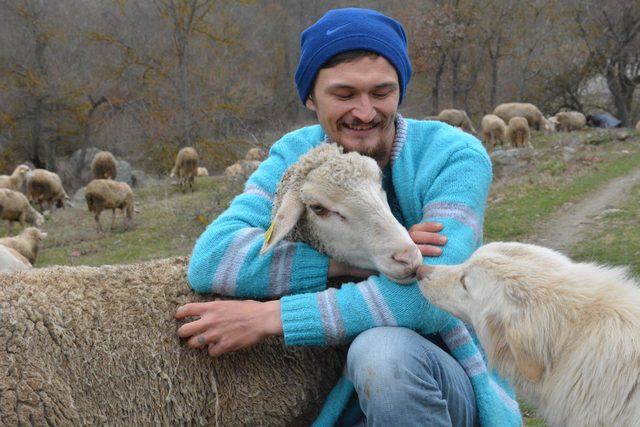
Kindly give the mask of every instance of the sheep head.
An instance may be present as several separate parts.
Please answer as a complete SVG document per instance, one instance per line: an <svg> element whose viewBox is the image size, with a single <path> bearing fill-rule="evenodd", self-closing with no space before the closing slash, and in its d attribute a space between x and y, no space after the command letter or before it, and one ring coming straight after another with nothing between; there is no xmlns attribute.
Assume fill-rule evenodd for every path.
<svg viewBox="0 0 640 427"><path fill-rule="evenodd" d="M372 159L354 152L346 154L336 144L323 144L308 153L288 169L281 181L275 199L272 225L266 234L261 254L266 253L283 239L304 242L334 259L355 267L376 270L401 283L414 282L415 271L422 263L422 256L405 229L392 214L382 186L382 174L376 162Z"/></svg>

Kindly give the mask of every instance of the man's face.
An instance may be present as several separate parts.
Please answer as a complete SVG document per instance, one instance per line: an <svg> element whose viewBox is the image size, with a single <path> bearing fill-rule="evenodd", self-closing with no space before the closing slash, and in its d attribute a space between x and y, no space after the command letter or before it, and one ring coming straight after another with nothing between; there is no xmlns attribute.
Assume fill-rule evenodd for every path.
<svg viewBox="0 0 640 427"><path fill-rule="evenodd" d="M394 119L398 108L400 94L397 71L383 56L373 57L366 56L353 61L341 63L334 67L321 69L316 79L312 95L305 105L316 113L319 122L332 141L339 143L348 151L355 151L373 158L383 167L389 160L395 133Z"/></svg>

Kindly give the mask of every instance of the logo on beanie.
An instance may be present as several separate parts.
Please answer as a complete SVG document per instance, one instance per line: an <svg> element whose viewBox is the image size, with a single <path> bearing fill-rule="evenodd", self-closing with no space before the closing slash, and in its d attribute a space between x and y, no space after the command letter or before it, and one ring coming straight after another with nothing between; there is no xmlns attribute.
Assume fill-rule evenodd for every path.
<svg viewBox="0 0 640 427"><path fill-rule="evenodd" d="M326 35L329 36L336 32L337 31L351 24L350 22L345 24L344 24L332 29L326 31Z"/></svg>

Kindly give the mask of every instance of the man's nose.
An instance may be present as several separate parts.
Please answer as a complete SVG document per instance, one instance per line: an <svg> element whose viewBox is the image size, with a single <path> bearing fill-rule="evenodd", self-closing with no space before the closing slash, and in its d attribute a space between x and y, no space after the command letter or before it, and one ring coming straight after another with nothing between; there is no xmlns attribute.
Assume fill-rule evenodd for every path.
<svg viewBox="0 0 640 427"><path fill-rule="evenodd" d="M368 95L362 95L357 101L357 103L352 112L354 117L358 119L364 123L368 123L372 121L376 116L376 112L372 102Z"/></svg>

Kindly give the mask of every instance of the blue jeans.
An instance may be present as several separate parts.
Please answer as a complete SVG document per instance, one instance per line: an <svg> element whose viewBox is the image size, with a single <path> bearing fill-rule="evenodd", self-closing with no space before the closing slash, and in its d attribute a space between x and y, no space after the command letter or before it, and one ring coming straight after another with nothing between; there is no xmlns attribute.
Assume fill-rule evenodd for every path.
<svg viewBox="0 0 640 427"><path fill-rule="evenodd" d="M346 367L347 377L355 386L361 408L366 418L366 426L479 426L474 393L468 377L456 360L437 345L412 330L399 327L380 327L365 331L357 336L349 348Z"/></svg>

